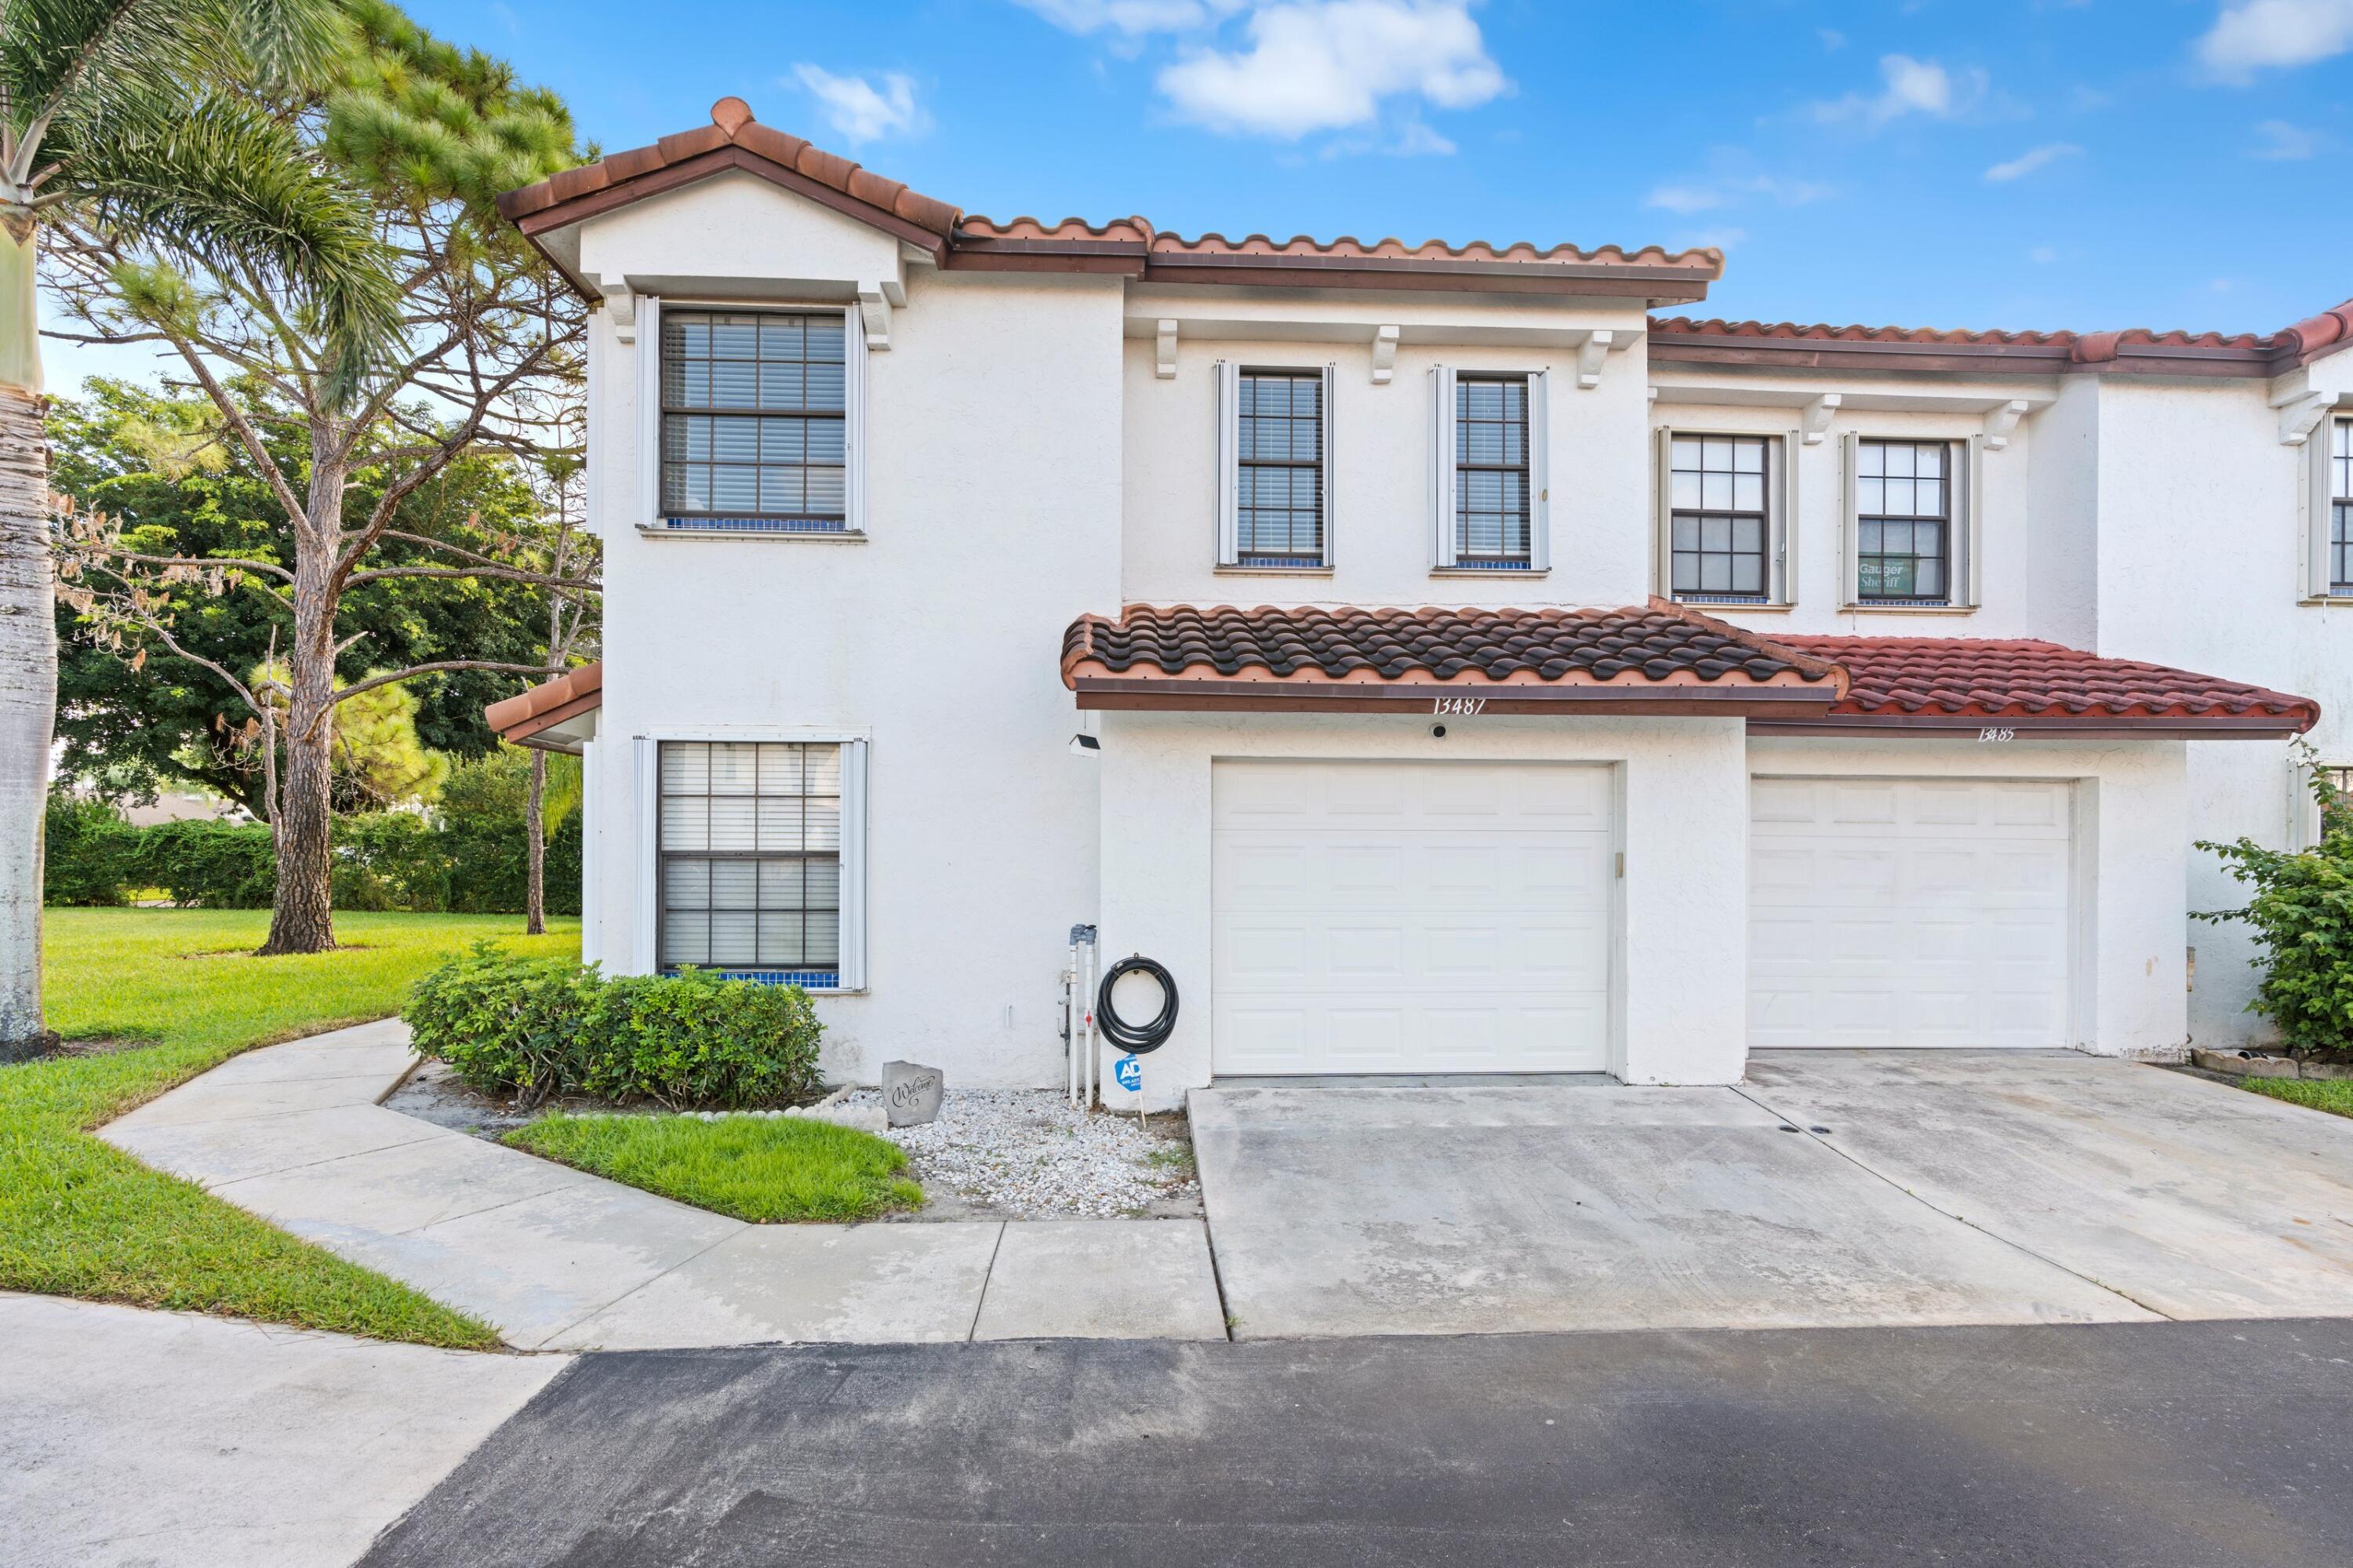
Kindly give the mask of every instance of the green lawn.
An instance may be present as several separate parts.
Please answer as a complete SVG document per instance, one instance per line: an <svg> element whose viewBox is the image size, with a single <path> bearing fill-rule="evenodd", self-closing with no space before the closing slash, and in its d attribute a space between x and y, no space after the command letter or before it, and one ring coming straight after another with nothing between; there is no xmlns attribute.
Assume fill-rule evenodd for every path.
<svg viewBox="0 0 2353 1568"><path fill-rule="evenodd" d="M560 921L545 938L522 938L520 916L343 914L335 922L345 950L325 955L261 959L248 956L268 930L268 911L53 909L46 914L45 985L48 1023L69 1039L125 1038L153 1043L101 1054L0 1067L0 1287L219 1313L403 1340L462 1347L494 1347L495 1331L405 1287L287 1234L183 1181L156 1172L87 1133L241 1050L396 1013L410 982L438 959L481 937L510 938L518 949L554 955L577 951L577 921Z"/></svg>
<svg viewBox="0 0 2353 1568"><path fill-rule="evenodd" d="M678 1116L566 1116L556 1114L507 1134L504 1142L621 1182L750 1222L853 1222L922 1204L922 1189L902 1176L906 1156L893 1142L857 1129L807 1118L732 1116L711 1121Z"/></svg>
<svg viewBox="0 0 2353 1568"><path fill-rule="evenodd" d="M2248 1090L2341 1116L2353 1117L2353 1081L2264 1078L2241 1077L2239 1086Z"/></svg>

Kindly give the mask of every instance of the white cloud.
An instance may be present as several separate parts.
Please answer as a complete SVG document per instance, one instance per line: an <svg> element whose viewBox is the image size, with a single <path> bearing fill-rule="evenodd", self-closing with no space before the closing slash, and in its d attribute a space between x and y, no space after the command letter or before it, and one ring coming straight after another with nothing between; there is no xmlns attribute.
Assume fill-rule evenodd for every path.
<svg viewBox="0 0 2353 1568"><path fill-rule="evenodd" d="M2228 79L2243 81L2260 68L2296 68L2353 50L2353 0L2227 0L2212 27L2198 41L2198 54L2209 69Z"/></svg>
<svg viewBox="0 0 2353 1568"><path fill-rule="evenodd" d="M1157 32L1194 31L1211 25L1240 8L1245 0L1015 0L1019 5L1068 32L1082 35L1109 31L1130 38Z"/></svg>
<svg viewBox="0 0 2353 1568"><path fill-rule="evenodd" d="M1688 215L1736 204L1748 197L1760 197L1786 207L1803 206L1831 195L1832 187L1826 184L1754 174L1736 174L1708 180L1667 184L1655 187L1645 199L1645 206L1683 215Z"/></svg>
<svg viewBox="0 0 2353 1568"><path fill-rule="evenodd" d="M853 144L893 135L914 135L928 127L928 117L915 101L913 79L901 72L883 73L879 87L863 76L836 75L812 64L797 63L793 69L799 85L818 100L832 127Z"/></svg>
<svg viewBox="0 0 2353 1568"><path fill-rule="evenodd" d="M2301 161L2316 157L2323 140L2320 132L2299 127L2283 120L2272 119L2258 123L2254 129L2262 143L2247 154L2252 158L2269 161Z"/></svg>
<svg viewBox="0 0 2353 1568"><path fill-rule="evenodd" d="M1844 47L1847 39L1844 34L1833 28L1822 27L1817 29L1817 37L1826 50L1835 51Z"/></svg>
<svg viewBox="0 0 2353 1568"><path fill-rule="evenodd" d="M1989 80L1982 70L1951 72L1936 61L1920 61L1901 54L1888 54L1880 59L1883 88L1878 94L1851 93L1836 100L1811 104L1810 115L1819 123L1859 122L1874 129L1898 118L1916 113L1947 120L1969 109L1984 97Z"/></svg>
<svg viewBox="0 0 2353 1568"><path fill-rule="evenodd" d="M2054 263L2059 260L2059 253L2056 248L2049 245L2037 245L2029 251L2029 260L2039 265L2047 265Z"/></svg>
<svg viewBox="0 0 2353 1568"><path fill-rule="evenodd" d="M2006 183L2024 177L2061 159L2081 154L2084 148L2070 143L2055 143L2036 147L2013 159L1988 167L1984 176L1989 182Z"/></svg>
<svg viewBox="0 0 2353 1568"><path fill-rule="evenodd" d="M1297 0L1254 10L1246 24L1250 48L1240 52L1206 48L1163 69L1156 83L1182 117L1218 132L1295 138L1313 132L1367 124L1377 120L1384 99L1416 98L1440 108L1467 109L1488 101L1511 89L1509 81L1487 53L1478 26L1468 13L1467 0Z"/></svg>

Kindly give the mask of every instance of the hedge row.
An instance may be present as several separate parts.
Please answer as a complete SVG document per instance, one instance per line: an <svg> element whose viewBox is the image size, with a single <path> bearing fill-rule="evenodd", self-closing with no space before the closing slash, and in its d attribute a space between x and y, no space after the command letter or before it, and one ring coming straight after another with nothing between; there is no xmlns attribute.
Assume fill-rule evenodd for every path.
<svg viewBox="0 0 2353 1568"><path fill-rule="evenodd" d="M140 889L157 888L177 905L216 908L268 908L275 893L276 862L270 830L262 824L190 820L136 829L105 803L53 791L47 807L44 898L51 905L120 906ZM333 824L332 899L343 909L511 914L525 907L525 826L519 808L511 811L385 812L339 818ZM579 912L581 832L576 814L549 838L544 866L546 906L551 914Z"/></svg>
<svg viewBox="0 0 2353 1568"><path fill-rule="evenodd" d="M819 1094L818 1054L822 1028L803 989L727 980L709 971L610 978L568 960L517 958L485 941L430 971L416 985L403 1013L418 1053L449 1064L461 1079L480 1091L538 1103L554 1095L584 1094L616 1101L648 1097L666 1106L736 1108L807 1102Z"/></svg>

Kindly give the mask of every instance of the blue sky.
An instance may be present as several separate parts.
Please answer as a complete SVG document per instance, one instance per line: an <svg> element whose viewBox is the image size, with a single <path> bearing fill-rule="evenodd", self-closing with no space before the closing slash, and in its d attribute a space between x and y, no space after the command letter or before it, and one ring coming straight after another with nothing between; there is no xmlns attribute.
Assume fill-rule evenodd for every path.
<svg viewBox="0 0 2353 1568"><path fill-rule="evenodd" d="M1652 0L1646 5L1484 0L935 0L916 4L746 5L699 0L412 0L411 12L442 36L497 52L568 100L585 133L612 151L702 122L715 97L742 95L759 117L978 214L1104 217L1137 212L1173 230L1722 246L1728 263L1709 313L1930 326L2275 328L2353 295L2353 206L2341 190L2353 143L2353 0ZM53 384L69 388L76 367L53 350Z"/></svg>

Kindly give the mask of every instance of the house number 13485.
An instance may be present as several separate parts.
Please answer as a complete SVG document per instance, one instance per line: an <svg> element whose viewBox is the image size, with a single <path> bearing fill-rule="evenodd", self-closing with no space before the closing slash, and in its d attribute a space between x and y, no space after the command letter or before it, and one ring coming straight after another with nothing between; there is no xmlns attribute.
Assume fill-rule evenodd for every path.
<svg viewBox="0 0 2353 1568"><path fill-rule="evenodd" d="M2016 732L2013 727L1982 727L1978 737L1981 743L2005 743L2014 740Z"/></svg>

